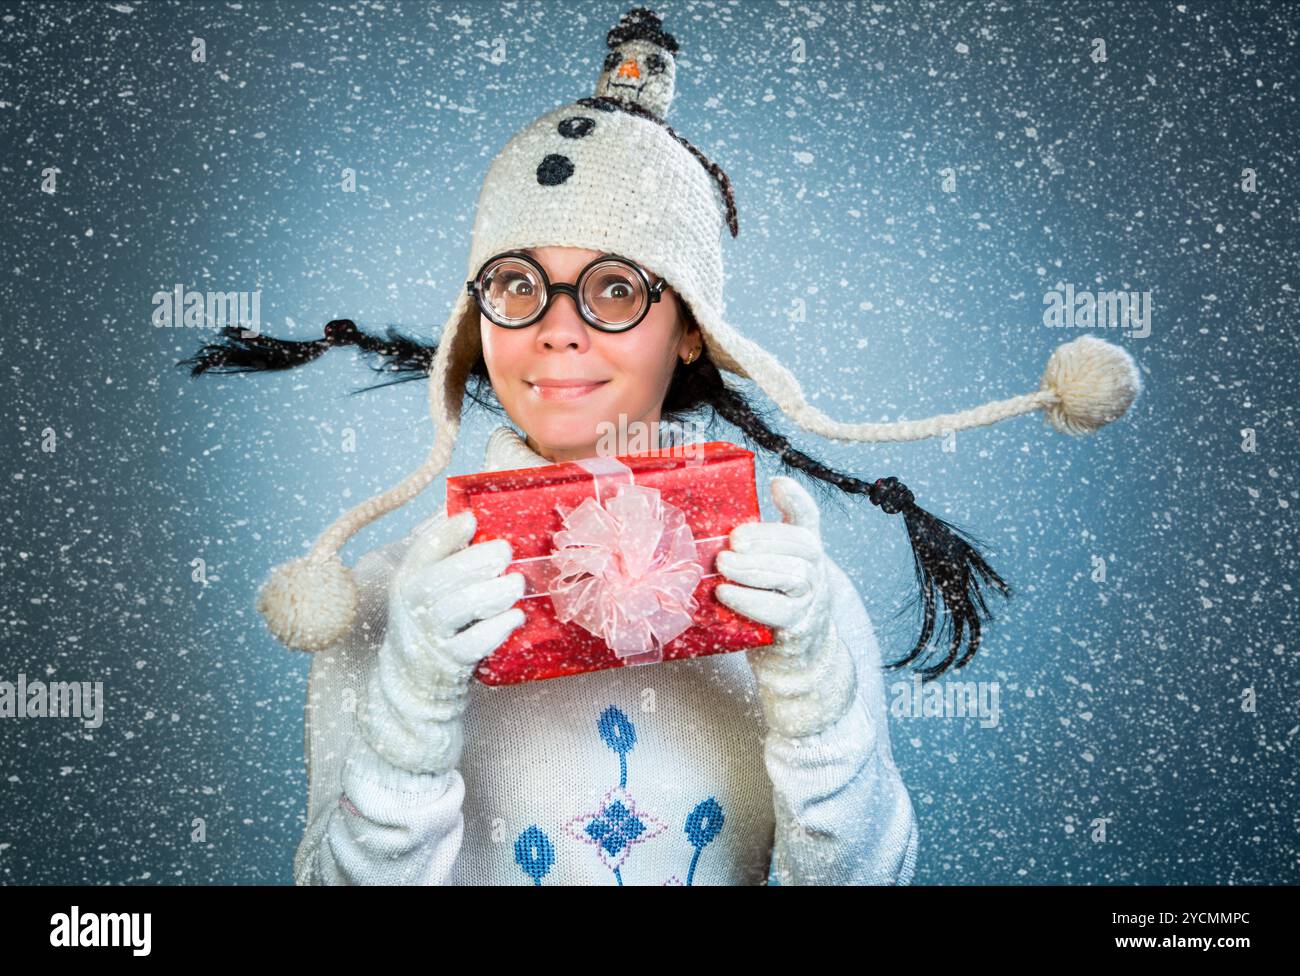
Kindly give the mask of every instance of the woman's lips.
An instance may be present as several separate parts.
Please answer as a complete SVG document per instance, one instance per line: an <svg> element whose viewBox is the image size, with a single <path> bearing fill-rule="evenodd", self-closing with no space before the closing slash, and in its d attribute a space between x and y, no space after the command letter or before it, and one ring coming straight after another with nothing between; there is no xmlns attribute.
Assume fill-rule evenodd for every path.
<svg viewBox="0 0 1300 976"><path fill-rule="evenodd" d="M609 381L578 386L540 386L529 383L527 385L534 395L541 400L554 402L575 400L587 395Z"/></svg>

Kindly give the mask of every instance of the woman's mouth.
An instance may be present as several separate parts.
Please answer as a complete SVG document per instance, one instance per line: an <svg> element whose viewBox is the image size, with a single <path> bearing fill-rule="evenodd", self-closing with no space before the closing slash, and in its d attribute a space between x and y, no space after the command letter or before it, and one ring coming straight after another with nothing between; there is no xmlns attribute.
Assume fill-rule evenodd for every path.
<svg viewBox="0 0 1300 976"><path fill-rule="evenodd" d="M608 380L595 382L577 381L560 381L545 380L534 383L525 381L533 394L541 400L553 402L575 400L585 396L605 384Z"/></svg>

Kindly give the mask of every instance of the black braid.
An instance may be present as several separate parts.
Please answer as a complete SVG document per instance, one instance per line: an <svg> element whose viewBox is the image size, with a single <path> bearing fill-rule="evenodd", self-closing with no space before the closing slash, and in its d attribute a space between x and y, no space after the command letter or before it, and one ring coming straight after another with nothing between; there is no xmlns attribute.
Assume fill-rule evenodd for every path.
<svg viewBox="0 0 1300 976"><path fill-rule="evenodd" d="M982 620L991 617L980 584L990 585L1007 598L1012 589L987 563L976 547L984 545L963 530L917 506L911 491L895 477L868 482L833 470L793 447L786 437L775 431L745 393L725 381L706 350L692 365L678 364L661 409L661 424L681 424L698 411L707 410L738 428L750 443L776 456L784 471L809 475L825 501L840 500L830 489L838 489L844 495L864 495L887 514L902 514L910 540L923 621L920 637L910 653L886 666L898 670L919 658L935 634L938 611L935 589L943 602L944 618L937 635L941 643L949 635L947 656L933 667L916 666L926 683L953 667L961 668L976 654L981 642ZM403 374L398 379L353 391L357 393L427 377L438 346L412 339L390 327L384 340L361 332L350 319L330 321L322 339L306 341L282 340L260 335L251 336L232 326L221 330L226 344L206 344L195 357L178 362L196 377L205 372L239 372L285 370L310 362L332 347L352 345L385 361L373 369ZM504 418L508 416L498 400L481 351L469 373L465 395L481 407ZM689 307L682 301L678 306L689 328L698 328ZM966 652L956 660L964 638L969 641ZM915 599L899 611L904 612L915 605Z"/></svg>
<svg viewBox="0 0 1300 976"><path fill-rule="evenodd" d="M787 472L799 471L844 494L863 495L888 514L902 514L910 538L919 600L923 602L924 618L920 637L910 653L887 667L898 670L918 658L936 632L936 585L946 613L938 635L941 642L950 633L947 656L930 668L918 667L925 681L933 680L952 666L962 668L973 656L981 645L981 618L990 616L981 588L981 580L1009 598L1012 589L987 563L976 547L984 544L949 522L918 507L910 490L894 477L868 482L833 470L790 445L789 440L773 429L744 393L726 383L717 367L706 354L690 367L680 367L667 393L662 413L665 422L684 422L684 414L705 406L741 430L751 443L774 455ZM965 633L969 635L969 647L954 666ZM915 600L902 608L904 612L915 605Z"/></svg>
<svg viewBox="0 0 1300 976"><path fill-rule="evenodd" d="M303 341L285 340L247 332L234 326L221 329L222 342L205 344L195 356L179 361L176 365L190 367L191 376L196 377L206 372L231 373L287 370L311 362L333 347L354 346L366 354L380 358L380 365L371 365L374 371L399 374L396 379L351 391L356 394L397 384L426 378L437 351L437 345L406 336L394 327L388 327L385 338L363 333L350 318L328 322L321 339ZM483 403L481 382L474 382L466 393L478 402ZM488 379L484 369L482 379Z"/></svg>

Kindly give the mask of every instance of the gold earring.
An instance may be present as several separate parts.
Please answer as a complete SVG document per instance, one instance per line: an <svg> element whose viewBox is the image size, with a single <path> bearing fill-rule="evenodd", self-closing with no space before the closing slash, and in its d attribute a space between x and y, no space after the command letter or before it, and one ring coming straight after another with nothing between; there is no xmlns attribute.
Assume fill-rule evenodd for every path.
<svg viewBox="0 0 1300 976"><path fill-rule="evenodd" d="M685 365L689 365L693 363L696 359L700 353L700 349L696 347L691 353L689 357L684 362Z"/></svg>

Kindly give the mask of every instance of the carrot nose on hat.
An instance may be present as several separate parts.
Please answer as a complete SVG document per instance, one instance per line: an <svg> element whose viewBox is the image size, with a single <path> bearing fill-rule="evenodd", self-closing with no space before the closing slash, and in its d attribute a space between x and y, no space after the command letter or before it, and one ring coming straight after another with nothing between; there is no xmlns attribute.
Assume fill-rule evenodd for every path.
<svg viewBox="0 0 1300 976"><path fill-rule="evenodd" d="M618 77L623 77L640 78L640 72L637 63L634 59L628 59L623 62L618 72Z"/></svg>

